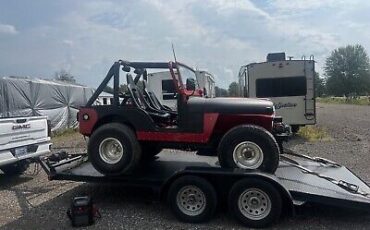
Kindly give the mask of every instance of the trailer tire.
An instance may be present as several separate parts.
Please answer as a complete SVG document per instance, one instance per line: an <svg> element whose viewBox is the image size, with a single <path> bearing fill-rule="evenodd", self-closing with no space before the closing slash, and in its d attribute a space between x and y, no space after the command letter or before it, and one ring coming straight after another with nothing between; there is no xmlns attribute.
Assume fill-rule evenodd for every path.
<svg viewBox="0 0 370 230"><path fill-rule="evenodd" d="M22 174L22 173L26 171L29 165L30 164L26 161L24 160L19 162L18 162L8 165L2 166L0 169L7 175L17 176Z"/></svg>
<svg viewBox="0 0 370 230"><path fill-rule="evenodd" d="M119 123L111 123L103 125L94 131L89 140L88 147L88 156L94 168L103 174L108 175L118 175L131 173L137 167L141 157L141 150L140 145L136 138L135 134L130 127Z"/></svg>
<svg viewBox="0 0 370 230"><path fill-rule="evenodd" d="M200 177L196 176L182 176L174 181L170 187L168 191L168 203L171 209L174 214L180 221L193 223L197 223L206 221L210 219L213 215L217 206L217 195L215 190L213 186L206 180Z"/></svg>
<svg viewBox="0 0 370 230"><path fill-rule="evenodd" d="M263 180L249 179L243 179L234 184L230 191L228 201L230 212L240 221L246 226L256 228L263 228L269 226L280 218L282 210L282 199L281 195L273 185Z"/></svg>
<svg viewBox="0 0 370 230"><path fill-rule="evenodd" d="M265 172L274 173L278 167L280 150L276 140L272 134L265 129L261 127L253 125L244 125L240 126L237 126L226 133L221 140L218 149L218 156L221 167L228 168L258 169Z"/></svg>

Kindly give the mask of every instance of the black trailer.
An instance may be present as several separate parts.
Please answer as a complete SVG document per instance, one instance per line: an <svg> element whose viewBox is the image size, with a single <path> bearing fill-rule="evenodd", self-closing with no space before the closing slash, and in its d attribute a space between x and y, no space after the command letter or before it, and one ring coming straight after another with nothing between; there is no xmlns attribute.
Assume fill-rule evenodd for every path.
<svg viewBox="0 0 370 230"><path fill-rule="evenodd" d="M40 160L41 165L48 175L50 180L64 180L99 183L116 183L130 187L142 187L151 189L157 193L159 199L166 199L176 217L182 221L189 222L200 222L205 221L212 217L218 203L225 201L233 215L245 225L253 227L265 227L277 220L281 214L293 213L296 206L309 202L351 208L370 210L370 187L347 168L336 163L322 158L300 155L289 151L281 156L279 166L274 175L262 172L237 169L227 169L219 167L214 158L198 156L189 154L173 154L163 151L159 157L143 164L140 169L130 175L118 176L105 176L96 171L88 160L86 154L55 154Z"/></svg>

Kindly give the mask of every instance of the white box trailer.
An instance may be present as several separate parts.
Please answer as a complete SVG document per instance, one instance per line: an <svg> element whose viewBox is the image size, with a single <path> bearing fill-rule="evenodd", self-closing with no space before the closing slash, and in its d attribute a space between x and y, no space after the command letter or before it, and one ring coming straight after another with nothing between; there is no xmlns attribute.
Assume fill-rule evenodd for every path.
<svg viewBox="0 0 370 230"><path fill-rule="evenodd" d="M205 96L208 97L212 98L215 97L215 80L213 76L213 75L206 71L197 70L195 71L197 79L197 80L201 89L203 89L204 93Z"/></svg>
<svg viewBox="0 0 370 230"><path fill-rule="evenodd" d="M175 110L177 105L176 96L177 91L173 83L172 77L169 71L161 71L163 72L149 73L147 81L149 90L153 91L163 105L165 105ZM204 92L204 96L209 97L215 97L215 82L214 78L209 72L196 70L196 75L200 90L202 88Z"/></svg>
<svg viewBox="0 0 370 230"><path fill-rule="evenodd" d="M269 54L266 62L256 63L252 63L242 67L239 73L239 81L241 88L241 95L245 97L270 98L274 103L277 115L282 116L284 123L291 125L293 132L297 132L300 126L308 125L312 125L316 123L315 96L314 88L315 62L312 55L309 60L304 59L300 60L285 59L285 53L278 53L274 54Z"/></svg>
<svg viewBox="0 0 370 230"><path fill-rule="evenodd" d="M162 104L167 106L174 110L177 110L177 103L176 96L177 92L175 86L173 82L172 77L169 71L161 71L163 72L150 73L149 72L147 81L148 85L148 89L154 93L160 101L161 103Z"/></svg>

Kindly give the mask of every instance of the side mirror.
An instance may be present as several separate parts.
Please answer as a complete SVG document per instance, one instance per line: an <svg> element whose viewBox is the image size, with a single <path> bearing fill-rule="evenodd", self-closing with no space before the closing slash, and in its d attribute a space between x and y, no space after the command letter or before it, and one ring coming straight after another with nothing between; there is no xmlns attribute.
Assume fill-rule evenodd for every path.
<svg viewBox="0 0 370 230"><path fill-rule="evenodd" d="M186 89L190 91L194 91L195 89L195 79L192 78L188 78L186 81Z"/></svg>

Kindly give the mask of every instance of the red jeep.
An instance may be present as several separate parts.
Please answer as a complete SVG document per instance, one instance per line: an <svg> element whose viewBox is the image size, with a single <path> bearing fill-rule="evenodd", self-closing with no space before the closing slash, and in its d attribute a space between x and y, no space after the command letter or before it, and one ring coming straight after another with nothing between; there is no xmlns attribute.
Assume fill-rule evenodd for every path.
<svg viewBox="0 0 370 230"><path fill-rule="evenodd" d="M280 144L286 136L287 130L280 117L276 117L273 103L267 99L233 98L208 98L202 97L202 92L198 87L194 70L185 65L178 62L130 62L121 60L114 63L107 75L85 107L80 108L78 115L80 133L89 137L88 150L89 158L94 167L103 174L115 175L132 172L141 161L153 159L164 148L178 149L196 151L218 156L221 167L231 168L258 169L274 174L279 162ZM173 111L160 103L155 94L145 87L148 71L158 71L158 69L169 70L172 76L174 85L177 91L177 111ZM113 99L111 105L94 105L96 100L113 77ZM126 82L128 90L120 93L120 75L122 71L126 72ZM138 87L140 81L142 87ZM130 74L135 74L135 78Z"/></svg>

